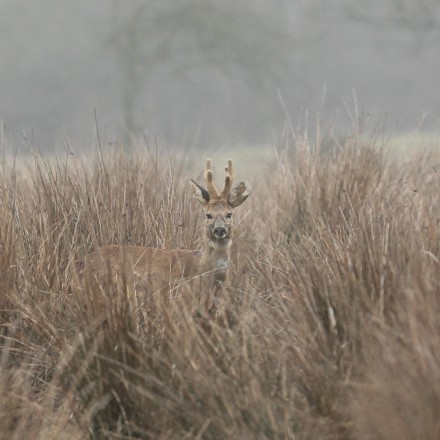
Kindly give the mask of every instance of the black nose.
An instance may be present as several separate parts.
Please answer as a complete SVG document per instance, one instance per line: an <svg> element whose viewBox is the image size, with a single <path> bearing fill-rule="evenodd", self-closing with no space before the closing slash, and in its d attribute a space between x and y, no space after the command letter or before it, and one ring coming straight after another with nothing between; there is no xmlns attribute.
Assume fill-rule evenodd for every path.
<svg viewBox="0 0 440 440"><path fill-rule="evenodd" d="M218 227L214 229L213 234L216 238L224 238L226 235L226 229L222 227Z"/></svg>

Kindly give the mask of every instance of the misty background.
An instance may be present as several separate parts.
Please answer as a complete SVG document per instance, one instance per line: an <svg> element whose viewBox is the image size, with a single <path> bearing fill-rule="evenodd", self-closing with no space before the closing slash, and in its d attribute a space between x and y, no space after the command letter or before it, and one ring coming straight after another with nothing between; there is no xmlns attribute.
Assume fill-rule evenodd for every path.
<svg viewBox="0 0 440 440"><path fill-rule="evenodd" d="M131 139L159 139L170 145L211 146L229 144L261 145L271 143L287 124L314 127L319 116L324 127L343 133L351 129L357 112L366 117L386 122L389 129L397 131L438 133L440 109L440 3L436 0L373 0L366 2L351 0L157 0L105 0L61 2L57 0L0 0L0 120L9 145L19 148L28 139L43 151L55 151L64 146L66 137L78 149L88 148L96 143L95 109L101 138L107 143Z"/></svg>

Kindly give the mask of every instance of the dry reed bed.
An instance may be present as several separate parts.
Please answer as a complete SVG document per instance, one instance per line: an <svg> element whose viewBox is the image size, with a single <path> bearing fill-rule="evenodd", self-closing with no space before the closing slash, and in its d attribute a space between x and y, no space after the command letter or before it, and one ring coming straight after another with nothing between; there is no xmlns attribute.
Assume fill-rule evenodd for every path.
<svg viewBox="0 0 440 440"><path fill-rule="evenodd" d="M187 180L197 175L184 159L131 157L112 152L89 167L76 158L50 163L37 156L27 169L10 168L1 180L0 229L0 439L150 438L155 439L380 439L437 439L440 435L440 353L439 186L438 157L416 157L404 164L386 161L381 150L353 139L326 155L315 155L304 142L295 152L284 151L268 167L264 178L253 180L253 195L238 221L231 282L219 295L216 314L207 314L200 299L206 294L181 284L160 295L135 290L129 280L122 286L113 286L109 280L102 285L76 276L75 262L104 243L125 243L171 248L200 248L201 213L190 197ZM195 161L201 169L204 157Z"/></svg>

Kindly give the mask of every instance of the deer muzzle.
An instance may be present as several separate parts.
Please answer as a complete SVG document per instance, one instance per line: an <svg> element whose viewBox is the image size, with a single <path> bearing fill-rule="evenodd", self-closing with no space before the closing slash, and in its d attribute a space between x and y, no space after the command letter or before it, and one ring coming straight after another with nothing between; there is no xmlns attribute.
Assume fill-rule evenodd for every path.
<svg viewBox="0 0 440 440"><path fill-rule="evenodd" d="M213 231L213 236L218 239L223 239L227 236L227 232L225 228L223 227L216 227Z"/></svg>

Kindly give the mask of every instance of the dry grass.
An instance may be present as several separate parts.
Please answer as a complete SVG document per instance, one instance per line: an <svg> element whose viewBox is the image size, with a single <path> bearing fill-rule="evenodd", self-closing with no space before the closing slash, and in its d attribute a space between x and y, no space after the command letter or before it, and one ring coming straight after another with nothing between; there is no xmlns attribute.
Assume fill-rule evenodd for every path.
<svg viewBox="0 0 440 440"><path fill-rule="evenodd" d="M253 177L253 195L238 220L231 281L221 293L216 315L206 315L200 301L204 294L183 284L160 296L134 290L129 277L123 287L76 277L75 262L103 244L125 243L171 248L200 248L201 212L190 198L186 180L199 174L183 159L161 156L157 159L112 153L90 166L73 157L50 164L38 156L26 170L11 166L0 182L0 439L150 438L155 439L436 439L440 438L440 248L439 157L414 157L406 163L389 164L379 148L360 144L355 137L326 155L316 155L304 141L293 151L284 150L267 168L267 178ZM203 156L193 162L202 168Z"/></svg>

